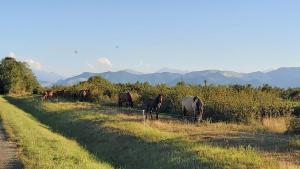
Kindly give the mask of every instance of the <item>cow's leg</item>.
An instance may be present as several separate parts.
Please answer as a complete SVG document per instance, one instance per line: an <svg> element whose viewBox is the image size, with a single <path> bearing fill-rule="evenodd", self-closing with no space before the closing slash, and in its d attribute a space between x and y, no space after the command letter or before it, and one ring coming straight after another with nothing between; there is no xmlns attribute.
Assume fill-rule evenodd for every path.
<svg viewBox="0 0 300 169"><path fill-rule="evenodd" d="M197 120L199 121L197 122L202 121L203 113L204 113L203 108L202 106L200 109L199 115Z"/></svg>
<svg viewBox="0 0 300 169"><path fill-rule="evenodd" d="M156 120L158 120L158 110L156 110Z"/></svg>
<svg viewBox="0 0 300 169"><path fill-rule="evenodd" d="M145 115L145 119L149 118L148 117L148 109L146 109Z"/></svg>
<svg viewBox="0 0 300 169"><path fill-rule="evenodd" d="M147 119L148 110L148 106L146 106L145 113L145 119Z"/></svg>
<svg viewBox="0 0 300 169"><path fill-rule="evenodd" d="M197 120L198 122L202 121L202 114L201 112L198 116Z"/></svg>
<svg viewBox="0 0 300 169"><path fill-rule="evenodd" d="M132 109L133 107L133 102L130 102L130 105Z"/></svg>
<svg viewBox="0 0 300 169"><path fill-rule="evenodd" d="M181 117L178 118L184 119L185 115L186 117L187 111L185 107L182 108L182 113Z"/></svg>
<svg viewBox="0 0 300 169"><path fill-rule="evenodd" d="M147 119L147 113L148 113L146 109L145 114L145 119Z"/></svg>
<svg viewBox="0 0 300 169"><path fill-rule="evenodd" d="M197 114L195 114L195 122L200 122L202 119L202 113L200 112Z"/></svg>
<svg viewBox="0 0 300 169"><path fill-rule="evenodd" d="M194 121L197 122L198 122L198 114L197 116L195 109L194 112Z"/></svg>
<svg viewBox="0 0 300 169"><path fill-rule="evenodd" d="M150 115L151 119L153 119L152 115L152 111L153 111L151 107L150 109Z"/></svg>

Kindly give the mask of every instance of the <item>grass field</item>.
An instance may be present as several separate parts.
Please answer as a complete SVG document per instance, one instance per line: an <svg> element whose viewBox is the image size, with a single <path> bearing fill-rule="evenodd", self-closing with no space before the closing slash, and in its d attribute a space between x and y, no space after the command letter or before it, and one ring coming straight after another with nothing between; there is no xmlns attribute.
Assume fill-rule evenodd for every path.
<svg viewBox="0 0 300 169"><path fill-rule="evenodd" d="M94 165L99 168L104 167L136 169L145 168L238 168L299 168L300 163L299 138L283 134L286 128L284 119L266 119L262 124L251 125L216 123L191 124L187 122L180 121L165 117L157 121L145 121L137 110L121 109L93 104L64 102L55 103L49 102L42 102L35 100L31 97L22 98L6 97L7 100L15 106L10 105L2 98L0 104L5 106L4 110L9 110L13 114L1 112L1 116L10 135L17 140L25 152L36 150L34 154L23 153L22 160L30 165L26 168L31 168L30 164L35 163L44 151L36 143L31 145L31 140L39 139L46 140L43 144L46 152L47 164L55 166L61 163L66 166L74 165L70 157L75 152L79 151L75 157L83 165ZM48 141L60 137L59 142ZM58 162L50 158L58 156ZM18 124L16 120L26 122ZM33 131L40 133L33 136ZM27 134L20 134L26 132L22 130L28 130ZM80 158L85 159L83 163ZM97 168L92 166L86 168ZM55 146L52 144L60 144Z"/></svg>
<svg viewBox="0 0 300 169"><path fill-rule="evenodd" d="M89 169L93 168L106 169L112 168L110 165L97 159L91 155L75 141L66 138L62 136L51 131L48 126L45 125L36 121L34 117L28 114L14 106L10 104L0 96L0 103L1 107L0 112L0 116L4 126L10 137L12 139L16 141L20 147L21 153L21 160L25 168L35 169L62 169L68 168Z"/></svg>

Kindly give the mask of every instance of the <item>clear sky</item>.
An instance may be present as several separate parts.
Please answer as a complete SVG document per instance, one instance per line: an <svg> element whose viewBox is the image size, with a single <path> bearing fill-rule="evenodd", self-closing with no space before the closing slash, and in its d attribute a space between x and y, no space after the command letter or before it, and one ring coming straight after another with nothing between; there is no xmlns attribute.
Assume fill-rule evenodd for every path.
<svg viewBox="0 0 300 169"><path fill-rule="evenodd" d="M300 66L300 1L296 0L179 0L62 0L30 0L22 1L9 0L0 2L0 58L9 55L28 62L36 69L57 72L64 75L74 75L84 71L99 72L110 70L133 69L145 72L153 72L165 67L187 70L197 70L214 69L246 72L291 66Z"/></svg>

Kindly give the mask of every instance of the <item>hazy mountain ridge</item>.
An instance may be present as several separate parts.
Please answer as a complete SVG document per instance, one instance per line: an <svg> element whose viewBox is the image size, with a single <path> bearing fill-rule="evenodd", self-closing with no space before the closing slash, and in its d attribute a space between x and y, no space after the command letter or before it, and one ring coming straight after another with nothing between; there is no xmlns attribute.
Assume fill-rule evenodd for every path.
<svg viewBox="0 0 300 169"><path fill-rule="evenodd" d="M173 69L165 67L166 68L163 68L155 72L156 73L162 73L167 72L171 73L184 74L189 73L189 71L180 70L176 69Z"/></svg>
<svg viewBox="0 0 300 169"><path fill-rule="evenodd" d="M70 85L75 84L81 81L84 81L93 76L99 75L105 78L114 83L134 83L137 81L144 82L148 82L151 84L156 84L165 83L170 85L174 85L180 81L184 81L191 84L203 84L204 80L207 80L208 84L249 84L256 85L269 84L274 86L286 88L289 87L300 87L300 67L287 67L285 68L281 68L267 72L263 72L241 73L230 71L209 70L199 71L195 71L183 74L177 73L166 72L146 73L133 73L137 71L129 70L131 71L126 70L114 72L95 73L85 72L79 75L62 80L60 80L55 84L62 85Z"/></svg>

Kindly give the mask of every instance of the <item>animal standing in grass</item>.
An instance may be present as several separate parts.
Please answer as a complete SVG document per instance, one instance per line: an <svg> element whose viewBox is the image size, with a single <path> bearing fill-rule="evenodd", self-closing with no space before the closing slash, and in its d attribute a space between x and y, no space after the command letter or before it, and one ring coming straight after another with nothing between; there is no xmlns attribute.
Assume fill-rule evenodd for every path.
<svg viewBox="0 0 300 169"><path fill-rule="evenodd" d="M128 106L133 107L133 103L132 96L130 92L121 92L120 94L119 92L118 99L118 103L119 107L122 107L123 103L126 103Z"/></svg>
<svg viewBox="0 0 300 169"><path fill-rule="evenodd" d="M63 98L65 96L66 90L64 89L60 90L54 92L54 96L58 98L59 97Z"/></svg>
<svg viewBox="0 0 300 169"><path fill-rule="evenodd" d="M53 93L53 98L54 98L58 101L60 99L64 98L65 96L65 94L66 90L64 89L62 90L58 90Z"/></svg>
<svg viewBox="0 0 300 169"><path fill-rule="evenodd" d="M182 104L182 110L183 116L189 115L193 115L196 122L198 122L202 120L203 110L203 103L199 97L195 96L188 96L184 98L183 97Z"/></svg>
<svg viewBox="0 0 300 169"><path fill-rule="evenodd" d="M90 90L88 89L82 89L84 90L80 90L79 93L80 101L84 102L89 100L88 99L88 98L90 94Z"/></svg>
<svg viewBox="0 0 300 169"><path fill-rule="evenodd" d="M44 92L43 95L42 100L47 100L53 97L54 92L52 90L48 90Z"/></svg>
<svg viewBox="0 0 300 169"><path fill-rule="evenodd" d="M150 113L150 116L152 120L152 112L155 112L156 114L156 119L158 119L158 115L160 107L161 107L163 98L161 94L160 94L154 99L150 99L146 104L146 120L147 118L147 114Z"/></svg>

